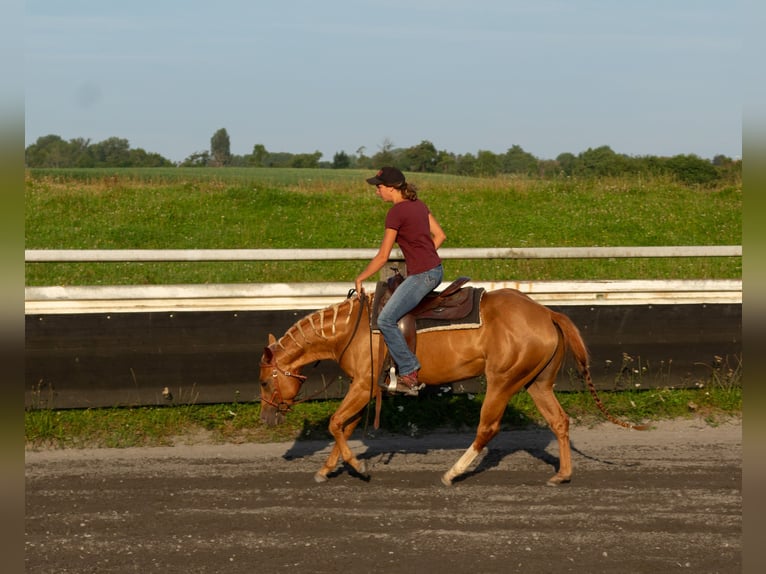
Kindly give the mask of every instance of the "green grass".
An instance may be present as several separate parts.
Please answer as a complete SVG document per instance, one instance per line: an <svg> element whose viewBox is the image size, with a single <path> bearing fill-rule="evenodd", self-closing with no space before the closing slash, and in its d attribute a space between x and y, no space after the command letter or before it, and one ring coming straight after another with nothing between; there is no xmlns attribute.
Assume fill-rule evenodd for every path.
<svg viewBox="0 0 766 574"><path fill-rule="evenodd" d="M252 402L208 405L58 410L50 409L28 410L25 414L25 435L28 448L61 448L157 446L196 442L200 440L216 442L275 442L331 438L327 430L330 417L340 404L337 399L303 402L294 407L283 425L269 428L260 422L260 403ZM723 360L711 367L709 378L688 389L661 388L644 390L638 385L627 391L600 391L599 395L609 412L620 419L636 424L668 419L697 417L714 426L732 417L740 417L742 412L742 364L732 365ZM395 396L383 398L380 433L415 436L439 430L472 432L478 425L483 394L454 394L445 387L434 387L422 392L417 398ZM542 427L546 424L527 392L523 391L512 397L502 419L502 429ZM575 424L592 425L606 421L588 391L557 392L560 403ZM363 413L359 428L371 433L374 415L372 406Z"/></svg>
<svg viewBox="0 0 766 574"><path fill-rule="evenodd" d="M363 181L370 173L352 170L228 169L163 169L125 170L28 170L25 188L26 249L141 249L378 247L387 208ZM742 185L695 190L668 179L625 178L608 180L499 178L483 179L414 173L410 178L420 186L422 195L449 235L444 247L510 247L716 245L741 244ZM271 430L260 423L258 403L74 410L36 409L24 413L28 447L119 447L173 444L206 434L206 440L242 442L327 438L327 423L338 401L313 401L297 406L283 426ZM307 262L26 264L26 285L92 285L314 281L352 281L364 262ZM702 258L580 260L446 261L447 278L467 275L478 281L528 280L741 278L742 258ZM690 416L702 417L712 423L741 413L741 365L732 370L716 369L695 389L632 390L600 394L612 414L633 422ZM387 433L416 434L435 429L475 429L483 396L427 394L421 398L385 398L381 428ZM587 392L558 393L562 406L576 422L587 425L604 420ZM514 396L503 419L503 428L543 424L527 393Z"/></svg>
<svg viewBox="0 0 766 574"><path fill-rule="evenodd" d="M382 234L383 221L388 205L380 201L363 181L368 172L350 170L228 169L168 169L120 170L28 170L25 191L26 249L121 249L280 248L377 248ZM466 178L428 174L411 175L449 237L444 247L507 247L717 245L741 244L742 187L709 190L691 189L668 179L574 179ZM26 285L87 285L352 281L364 262L352 261L301 262L85 263L27 263ZM651 258L592 260L448 260L445 271L450 278L466 274L477 281L532 280L741 278L741 257L727 258Z"/></svg>
<svg viewBox="0 0 766 574"><path fill-rule="evenodd" d="M277 427L267 427L259 421L260 404L254 403L72 410L32 409L25 413L25 435L28 448L142 447L192 443L202 440L220 443L271 442L330 438L327 428L331 416L340 401L314 401L297 405L289 414L285 423ZM683 417L699 417L713 425L732 417L741 417L742 399L741 384L681 390L661 389L641 391L601 392L600 396L611 414L632 423L647 422ZM423 393L419 398L394 397L384 398L380 433L415 436L439 430L472 432L478 423L483 395L441 395L437 393ZM588 392L557 393L560 402L575 424L593 425L605 421ZM502 430L546 425L525 391L512 398L502 420ZM372 432L373 411L364 414L359 428Z"/></svg>

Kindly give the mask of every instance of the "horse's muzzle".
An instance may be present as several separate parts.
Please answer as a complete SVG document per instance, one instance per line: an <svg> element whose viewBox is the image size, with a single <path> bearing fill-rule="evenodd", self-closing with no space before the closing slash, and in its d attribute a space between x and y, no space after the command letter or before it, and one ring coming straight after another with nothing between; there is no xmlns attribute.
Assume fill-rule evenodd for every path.
<svg viewBox="0 0 766 574"><path fill-rule="evenodd" d="M261 410L260 419L262 423L270 427L276 426L284 422L285 418L285 411L283 409L279 409L272 405L262 405Z"/></svg>

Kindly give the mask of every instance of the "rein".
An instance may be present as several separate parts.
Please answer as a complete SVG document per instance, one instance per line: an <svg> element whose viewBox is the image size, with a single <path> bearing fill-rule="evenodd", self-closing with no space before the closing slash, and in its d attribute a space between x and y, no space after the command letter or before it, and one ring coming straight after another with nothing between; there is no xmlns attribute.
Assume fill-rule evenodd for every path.
<svg viewBox="0 0 766 574"><path fill-rule="evenodd" d="M375 386L375 373L373 357L373 343L371 309L369 305L365 305L367 312L368 323L370 323L369 336L370 370L370 392L366 410L365 421L363 431L363 436L367 436L367 430L369 422L370 408L374 394L373 393ZM348 347L353 339L358 328L362 313L360 309L353 335L349 340L345 348L338 361L340 364L340 358ZM377 429L379 425L379 416L381 403L378 399L376 402L376 409L375 428ZM366 293L362 292L359 295L361 305L365 303ZM355 290L349 290L348 297L351 297Z"/></svg>
<svg viewBox="0 0 766 574"><path fill-rule="evenodd" d="M351 343L355 337L359 327L362 313L361 306L359 311L351 337L348 340L344 348L338 357L337 362L340 365L342 359L345 353L348 349L350 347ZM359 294L360 306L365 305L366 301L366 294L363 292ZM347 299L352 297L356 289L352 289L348 291ZM368 316L369 314L369 307L368 309Z"/></svg>

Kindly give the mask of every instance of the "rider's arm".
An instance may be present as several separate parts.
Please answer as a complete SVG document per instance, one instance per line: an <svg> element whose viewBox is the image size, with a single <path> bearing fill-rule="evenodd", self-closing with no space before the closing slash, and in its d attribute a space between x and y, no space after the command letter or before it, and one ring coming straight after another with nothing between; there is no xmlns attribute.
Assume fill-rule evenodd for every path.
<svg viewBox="0 0 766 574"><path fill-rule="evenodd" d="M435 248L438 249L442 243L446 240L446 235L445 233L436 219L433 215L429 213L429 224L430 232L434 242Z"/></svg>
<svg viewBox="0 0 766 574"><path fill-rule="evenodd" d="M374 257L370 261L366 267L355 279L355 288L358 293L363 293L362 282L364 281L380 270L386 263L389 259L397 234L396 229L386 228L385 232L378 251Z"/></svg>

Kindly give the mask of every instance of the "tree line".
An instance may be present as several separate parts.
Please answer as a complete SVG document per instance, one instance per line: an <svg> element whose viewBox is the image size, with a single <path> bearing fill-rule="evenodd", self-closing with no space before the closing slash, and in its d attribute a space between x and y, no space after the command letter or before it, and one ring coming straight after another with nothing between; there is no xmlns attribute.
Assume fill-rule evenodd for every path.
<svg viewBox="0 0 766 574"><path fill-rule="evenodd" d="M114 137L95 143L79 138L67 141L56 135L43 136L26 148L25 158L27 167L61 168L66 167L227 167L270 167L348 169L376 169L384 165L393 165L404 171L487 177L509 174L537 177L577 176L590 177L619 176L629 174L670 175L687 184L704 185L741 177L741 161L717 154L711 161L693 154L681 154L670 157L650 156L631 156L617 153L605 145L575 154L566 152L553 159L539 159L516 144L503 153L481 150L476 153L457 154L437 148L428 140L407 148L398 148L386 139L375 154L367 156L363 146L351 154L344 151L336 152L331 161L322 161L322 152L294 153L269 151L263 144L255 144L250 154L238 155L231 153L229 135L225 128L220 128L211 137L209 150L195 152L176 164L158 154L130 148L128 140Z"/></svg>
<svg viewBox="0 0 766 574"><path fill-rule="evenodd" d="M25 163L27 167L62 168L129 167L171 167L175 164L157 153L151 153L139 148L131 148L127 139L112 137L100 142L94 143L87 139L77 138L67 141L56 135L49 135L38 138L35 143L27 147L25 151Z"/></svg>

